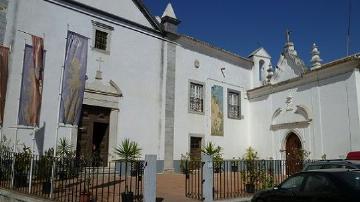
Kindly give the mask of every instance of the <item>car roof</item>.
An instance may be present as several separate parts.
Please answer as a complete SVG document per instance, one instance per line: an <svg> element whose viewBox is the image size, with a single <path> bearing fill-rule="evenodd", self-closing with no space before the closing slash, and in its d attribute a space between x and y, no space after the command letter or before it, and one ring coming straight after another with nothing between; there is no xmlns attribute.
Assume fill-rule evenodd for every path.
<svg viewBox="0 0 360 202"><path fill-rule="evenodd" d="M346 160L346 161L351 163L354 164L360 164L360 160Z"/></svg>
<svg viewBox="0 0 360 202"><path fill-rule="evenodd" d="M360 160L348 160L337 159L333 160L322 160L306 163L306 165L311 165L328 164L354 164L358 165L359 164L360 166Z"/></svg>
<svg viewBox="0 0 360 202"><path fill-rule="evenodd" d="M329 169L320 169L305 171L300 172L303 173L322 173L320 172L327 173L332 173L347 172L360 172L360 169L353 169L337 168L333 168Z"/></svg>

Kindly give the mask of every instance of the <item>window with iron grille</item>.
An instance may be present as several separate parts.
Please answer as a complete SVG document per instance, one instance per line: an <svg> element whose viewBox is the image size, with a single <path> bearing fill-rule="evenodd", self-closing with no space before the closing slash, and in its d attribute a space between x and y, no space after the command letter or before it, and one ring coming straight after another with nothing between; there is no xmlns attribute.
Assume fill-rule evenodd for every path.
<svg viewBox="0 0 360 202"><path fill-rule="evenodd" d="M240 119L241 117L241 109L240 96L240 92L236 91L229 90L228 93L228 117L234 119Z"/></svg>
<svg viewBox="0 0 360 202"><path fill-rule="evenodd" d="M109 54L110 54L110 50L111 38L112 32L114 29L113 27L100 22L94 21L92 21L93 27L93 39L92 41L93 49L102 53Z"/></svg>
<svg viewBox="0 0 360 202"><path fill-rule="evenodd" d="M204 113L204 95L203 91L204 89L204 85L198 83L190 82L190 93L189 108L190 112Z"/></svg>
<svg viewBox="0 0 360 202"><path fill-rule="evenodd" d="M108 37L108 33L103 31L97 30L95 32L95 43L94 47L97 49L103 50L106 51L107 49L107 43Z"/></svg>

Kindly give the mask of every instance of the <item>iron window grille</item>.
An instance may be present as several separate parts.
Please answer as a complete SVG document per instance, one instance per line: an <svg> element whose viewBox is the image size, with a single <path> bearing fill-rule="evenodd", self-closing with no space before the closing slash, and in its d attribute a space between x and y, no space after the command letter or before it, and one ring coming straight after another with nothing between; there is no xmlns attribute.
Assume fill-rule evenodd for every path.
<svg viewBox="0 0 360 202"><path fill-rule="evenodd" d="M203 91L203 85L191 82L190 85L190 111L194 112L198 112L200 113L204 112L204 108Z"/></svg>
<svg viewBox="0 0 360 202"><path fill-rule="evenodd" d="M228 117L234 119L240 119L241 115L240 100L240 94L238 92L234 92L230 91L229 93L228 91Z"/></svg>
<svg viewBox="0 0 360 202"><path fill-rule="evenodd" d="M108 33L103 31L97 30L96 29L95 36L95 48L98 49L106 51L107 49L107 45Z"/></svg>

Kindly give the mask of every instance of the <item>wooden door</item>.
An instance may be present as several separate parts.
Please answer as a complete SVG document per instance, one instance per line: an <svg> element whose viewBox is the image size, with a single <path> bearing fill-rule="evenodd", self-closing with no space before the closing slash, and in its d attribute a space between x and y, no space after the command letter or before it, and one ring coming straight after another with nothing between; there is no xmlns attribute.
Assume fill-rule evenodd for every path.
<svg viewBox="0 0 360 202"><path fill-rule="evenodd" d="M201 158L201 144L202 138L200 137L191 137L190 140L190 155L191 159L198 160L202 159Z"/></svg>
<svg viewBox="0 0 360 202"><path fill-rule="evenodd" d="M290 133L287 138L286 145L286 162L287 174L290 175L291 175L297 172L301 171L302 167L302 161L300 153L302 148L301 142L297 135L293 133Z"/></svg>
<svg viewBox="0 0 360 202"><path fill-rule="evenodd" d="M99 162L95 165L107 165L108 157L109 135L109 129L110 109L106 108L93 106L83 105L81 117L79 125L78 133L77 146L77 155L82 156L88 159L94 159Z"/></svg>

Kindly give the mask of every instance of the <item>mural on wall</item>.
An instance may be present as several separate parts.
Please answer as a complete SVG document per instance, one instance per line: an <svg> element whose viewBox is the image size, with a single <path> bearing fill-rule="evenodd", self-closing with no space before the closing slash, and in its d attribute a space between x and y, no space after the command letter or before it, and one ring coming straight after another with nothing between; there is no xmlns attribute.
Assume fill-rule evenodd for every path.
<svg viewBox="0 0 360 202"><path fill-rule="evenodd" d="M222 86L214 85L211 89L211 135L216 136L223 136L224 134L224 125L223 106L223 88Z"/></svg>

